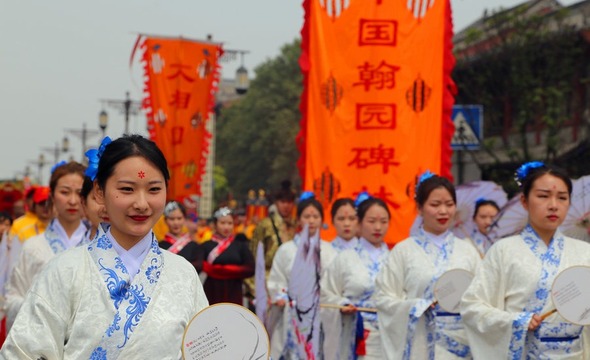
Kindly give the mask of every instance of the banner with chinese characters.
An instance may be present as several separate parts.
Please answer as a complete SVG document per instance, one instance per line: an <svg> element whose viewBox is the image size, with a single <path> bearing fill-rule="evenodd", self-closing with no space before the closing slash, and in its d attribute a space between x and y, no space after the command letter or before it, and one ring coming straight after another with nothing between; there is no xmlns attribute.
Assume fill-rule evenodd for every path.
<svg viewBox="0 0 590 360"><path fill-rule="evenodd" d="M298 164L304 183L304 190L312 190L328 210L334 200L341 197L356 197L361 190L383 199L388 205L392 215L387 242L395 243L407 237L416 213L414 190L418 175L427 169L452 179L450 140L454 131L450 115L454 100L452 91L455 87L449 75L455 62L452 53L452 26L449 0L304 0L305 24L302 31L302 53L300 63L304 76L304 91L301 102L302 122L297 141L301 156ZM332 226L324 238L330 238L334 233Z"/></svg>
<svg viewBox="0 0 590 360"><path fill-rule="evenodd" d="M137 44L143 53L142 58L144 73L144 96L143 107L146 113L150 138L160 147L166 157L171 177L168 188L168 198L181 201L201 193L200 182L205 171L206 157L211 136L206 129L206 123L213 110L215 93L219 82L219 69L218 60L222 53L221 45L213 43L189 40L181 38L149 37L140 37Z"/></svg>

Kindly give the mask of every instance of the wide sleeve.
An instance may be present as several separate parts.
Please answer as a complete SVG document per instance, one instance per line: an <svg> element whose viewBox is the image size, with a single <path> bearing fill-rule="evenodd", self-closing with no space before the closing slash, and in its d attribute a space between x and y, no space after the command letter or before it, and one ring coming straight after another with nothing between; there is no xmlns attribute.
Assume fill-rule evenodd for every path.
<svg viewBox="0 0 590 360"><path fill-rule="evenodd" d="M76 307L75 302L75 295L70 292L70 279L76 276L75 274L60 273L57 266L50 266L51 264L40 274L26 297L10 331L0 354L1 359L62 359L65 345L68 341L68 323L72 315L71 310Z"/></svg>
<svg viewBox="0 0 590 360"><path fill-rule="evenodd" d="M18 261L13 269L6 287L6 306L7 326L10 328L16 317L24 301L26 295L32 285L34 279L41 270L45 263L38 255L33 244L34 239L30 239L30 243L26 243L21 252Z"/></svg>
<svg viewBox="0 0 590 360"><path fill-rule="evenodd" d="M321 279L320 287L321 291L321 302L327 304L344 305L353 303L350 300L343 296L345 284L344 282L345 274L347 268L346 254L340 253L328 268L325 270L324 275Z"/></svg>
<svg viewBox="0 0 590 360"><path fill-rule="evenodd" d="M288 298L287 293L289 277L291 270L289 266L289 259L288 252L290 243L287 243L279 248L275 255L267 282L268 289L270 298L272 302L281 299L287 300Z"/></svg>
<svg viewBox="0 0 590 360"><path fill-rule="evenodd" d="M407 332L409 321L410 313L417 318L421 317L430 306L432 299L408 298L411 295L406 293L404 281L405 277L406 267L404 260L410 254L405 254L402 250L404 244L400 244L391 251L382 268L376 278L375 291L373 298L376 307L378 311L378 322L382 340L383 349L386 359L402 359L407 337Z"/></svg>
<svg viewBox="0 0 590 360"><path fill-rule="evenodd" d="M511 290L507 289L506 280L504 273L509 266L502 261L502 244L497 244L488 251L471 284L462 297L461 306L461 314L474 358L483 360L490 359L497 359L501 353L508 354L512 336L521 341L525 340L528 326L533 314L524 312L518 313L504 311L505 306L504 299Z"/></svg>

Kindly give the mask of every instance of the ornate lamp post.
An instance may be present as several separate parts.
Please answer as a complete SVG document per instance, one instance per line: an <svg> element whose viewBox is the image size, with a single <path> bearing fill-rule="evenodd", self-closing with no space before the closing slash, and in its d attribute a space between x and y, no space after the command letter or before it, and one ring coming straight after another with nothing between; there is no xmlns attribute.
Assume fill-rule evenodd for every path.
<svg viewBox="0 0 590 360"><path fill-rule="evenodd" d="M106 134L106 130L108 123L108 115L106 111L104 110L102 110L99 114L99 128L101 129L102 133L102 138L104 138Z"/></svg>
<svg viewBox="0 0 590 360"><path fill-rule="evenodd" d="M126 100L119 100L107 99L101 100L106 104L121 111L125 116L125 129L124 134L129 134L129 115L138 115L141 108L142 103L140 101L130 100L130 93L126 91Z"/></svg>

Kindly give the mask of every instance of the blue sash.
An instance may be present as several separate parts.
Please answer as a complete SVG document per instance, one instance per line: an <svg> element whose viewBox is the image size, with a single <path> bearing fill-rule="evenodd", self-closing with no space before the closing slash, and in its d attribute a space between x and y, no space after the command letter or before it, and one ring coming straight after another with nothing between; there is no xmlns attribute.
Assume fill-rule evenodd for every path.
<svg viewBox="0 0 590 360"><path fill-rule="evenodd" d="M106 233L102 233L88 245L88 250L103 277L113 303L115 314L112 322L105 332L99 345L94 349L90 359L117 359L124 346L128 343L133 332L138 325L148 306L160 276L163 266L163 259L157 241L152 233L152 245L138 272L131 283L128 272L121 259L113 248L108 227L105 227Z"/></svg>

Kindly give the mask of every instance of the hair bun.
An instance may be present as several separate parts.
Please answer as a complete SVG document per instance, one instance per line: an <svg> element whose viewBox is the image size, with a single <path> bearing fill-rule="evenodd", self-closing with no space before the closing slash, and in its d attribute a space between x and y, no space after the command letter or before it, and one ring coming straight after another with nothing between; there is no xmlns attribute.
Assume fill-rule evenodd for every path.
<svg viewBox="0 0 590 360"><path fill-rule="evenodd" d="M290 190L292 185L291 181L289 180L283 180L281 183L281 188L285 190Z"/></svg>

